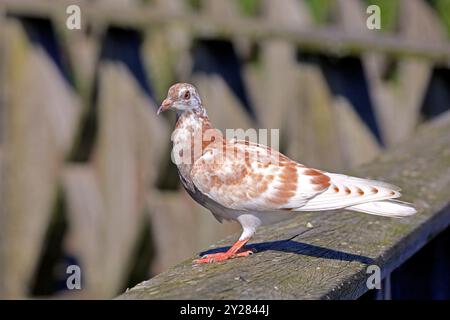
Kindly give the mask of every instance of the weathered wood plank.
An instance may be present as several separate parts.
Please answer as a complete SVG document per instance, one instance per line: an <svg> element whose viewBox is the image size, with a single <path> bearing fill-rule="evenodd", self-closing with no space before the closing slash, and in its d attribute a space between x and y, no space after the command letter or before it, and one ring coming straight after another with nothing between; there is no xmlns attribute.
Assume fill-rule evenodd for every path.
<svg viewBox="0 0 450 320"><path fill-rule="evenodd" d="M257 234L251 245L259 252L248 258L238 259L211 265L193 265L190 259L149 280L144 282L121 295L118 299L162 299L166 298L207 299L273 299L277 298L306 299L344 299L357 298L366 291L366 266L374 264L380 266L383 278L421 248L428 241L450 224L450 114L446 114L438 120L422 128L414 139L389 151L370 164L356 169L351 173L388 181L402 186L405 200L414 202L418 209L418 214L407 219L390 219L349 212L306 213L279 225L262 228ZM219 248L232 243L231 237L214 246Z"/></svg>
<svg viewBox="0 0 450 320"><path fill-rule="evenodd" d="M2 25L2 31L9 40L5 45L5 57L4 76L5 86L3 99L6 103L2 108L2 125L1 129L3 157L2 202L2 210L0 214L0 232L2 236L0 247L0 296L9 298L25 296L36 267L56 196L61 165L72 143L81 110L79 98L65 75L62 67L58 65L59 53L57 49L52 57L45 46L49 44L58 47L58 39L53 37L51 25L44 22L37 24L33 22L14 19L9 19ZM40 37L44 32L48 35L46 45Z"/></svg>
<svg viewBox="0 0 450 320"><path fill-rule="evenodd" d="M362 57L365 64L368 79L377 116L384 142L388 145L393 145L401 142L408 138L414 131L417 125L421 120L420 110L428 88L433 68L433 62L423 59L408 58L389 62L389 58L375 53L368 53ZM446 36L435 15L426 3L422 1L401 1L402 8L398 11L401 15L399 22L400 34L411 41L421 42L431 40L437 42L445 41ZM402 121L398 122L399 117Z"/></svg>
<svg viewBox="0 0 450 320"><path fill-rule="evenodd" d="M99 122L95 149L87 165L67 165L64 174L63 185L68 203L68 214L71 225L67 250L78 257L86 270L84 297L95 297L108 298L115 295L122 286L127 274L128 263L137 239L138 232L146 211L146 194L153 192L147 187L154 184L158 174L158 168L166 143L169 139L169 132L164 122L157 118L153 99L145 89L145 84L139 82L136 75L139 70L128 67L126 58L138 48L129 47L127 54L112 56L116 51L110 49L117 43L115 35L111 33L103 49L104 54L99 62L98 81L98 97L96 103ZM126 50L121 46L122 53Z"/></svg>
<svg viewBox="0 0 450 320"><path fill-rule="evenodd" d="M84 298L91 297L105 297L104 272L105 250L103 244L104 233L101 226L105 223L105 211L101 191L96 177L96 173L90 165L73 165L65 167L62 177L62 185L67 203L68 209L68 216L70 223L69 231L64 243L65 250L78 258L83 268L83 291L76 294L82 294Z"/></svg>
<svg viewBox="0 0 450 320"><path fill-rule="evenodd" d="M345 32L341 30L337 30L333 27L309 28L301 30L267 23L263 20L256 18L237 18L232 20L212 18L205 15L189 13L169 14L153 6L129 8L124 8L120 6L107 6L86 1L61 1L56 4L52 1L14 0L4 0L7 13L35 16L58 16L65 13L65 8L70 4L77 4L81 6L83 14L88 20L99 24L103 23L132 28L145 28L149 26L159 25L175 21L185 25L200 37L227 38L237 35L249 37L257 41L270 38L281 38L313 50L324 51L340 54L356 54L364 52L380 52L399 57L418 57L434 60L447 65L450 57L450 45L445 42L436 43L432 41L420 42L414 41L392 34L382 34L378 33L366 34L359 32Z"/></svg>

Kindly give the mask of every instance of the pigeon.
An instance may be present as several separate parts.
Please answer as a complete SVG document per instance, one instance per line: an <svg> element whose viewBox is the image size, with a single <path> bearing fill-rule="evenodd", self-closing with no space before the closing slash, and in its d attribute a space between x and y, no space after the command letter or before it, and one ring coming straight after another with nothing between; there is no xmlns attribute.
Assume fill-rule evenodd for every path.
<svg viewBox="0 0 450 320"><path fill-rule="evenodd" d="M171 137L173 144L171 157L178 170L179 177L186 191L195 201L209 210L219 222L226 220L237 221L242 226L242 235L227 251L206 255L193 261L198 264L224 261L233 258L249 256L254 251L245 249L245 245L254 234L259 226L273 224L293 217L302 212L345 209L375 215L389 217L407 217L417 212L412 204L397 200L401 195L399 187L385 182L354 177L342 174L328 172L303 165L267 146L244 139L226 139L219 130L215 129L208 117L197 90L193 85L186 83L177 83L169 88L167 97L158 109L157 114L171 109L176 112L176 125Z"/></svg>

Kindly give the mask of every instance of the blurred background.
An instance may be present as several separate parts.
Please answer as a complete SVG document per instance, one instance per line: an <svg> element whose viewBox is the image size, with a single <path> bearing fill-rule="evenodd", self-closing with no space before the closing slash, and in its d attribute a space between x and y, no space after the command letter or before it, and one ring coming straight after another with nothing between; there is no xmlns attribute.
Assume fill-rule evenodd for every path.
<svg viewBox="0 0 450 320"><path fill-rule="evenodd" d="M173 114L156 117L156 110L171 84L181 81L195 83L214 124L219 128L280 128L280 150L292 158L325 170L340 171L370 161L383 150L408 140L420 124L440 115L450 108L450 0L98 0L94 1L0 0L0 298L46 297L51 298L111 298L132 286L203 250L216 241L240 230L236 224L219 224L209 212L194 203L180 187L175 167L170 160L170 136L175 120ZM66 266L75 264L82 268L82 290L66 290ZM81 9L81 30L69 30L66 26L68 4L78 4ZM366 9L372 3L381 7L381 30L368 30Z"/></svg>

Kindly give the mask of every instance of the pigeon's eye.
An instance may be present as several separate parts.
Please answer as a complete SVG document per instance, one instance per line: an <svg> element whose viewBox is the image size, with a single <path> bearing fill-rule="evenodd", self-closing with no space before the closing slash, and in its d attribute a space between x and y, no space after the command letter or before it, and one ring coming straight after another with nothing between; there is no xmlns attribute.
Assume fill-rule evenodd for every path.
<svg viewBox="0 0 450 320"><path fill-rule="evenodd" d="M183 98L187 100L188 99L190 99L190 91L188 90L183 94Z"/></svg>

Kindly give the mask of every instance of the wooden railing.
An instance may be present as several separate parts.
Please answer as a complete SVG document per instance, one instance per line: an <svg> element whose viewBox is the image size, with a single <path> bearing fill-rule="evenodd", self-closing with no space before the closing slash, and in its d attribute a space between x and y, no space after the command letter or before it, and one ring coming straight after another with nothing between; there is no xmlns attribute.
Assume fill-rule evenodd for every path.
<svg viewBox="0 0 450 320"><path fill-rule="evenodd" d="M110 25L141 30L149 28L162 28L172 24L177 24L189 31L193 37L197 37L217 39L229 39L235 37L245 37L253 41L263 41L273 39L281 39L300 46L304 49L329 52L334 54L343 55L351 54L356 55L368 52L384 53L399 58L411 57L429 59L439 63L447 64L450 58L450 46L447 41L437 41L432 38L418 42L402 34L361 32L358 28L353 32L335 27L327 26L315 27L311 25L300 29L292 23L272 20L265 17L244 17L237 15L233 15L233 19L228 19L226 15L217 14L223 8L232 8L233 4L225 4L218 1L211 1L210 10L216 14L208 14L183 11L181 3L170 10L170 5L166 7L161 3L156 5L121 7L112 6L106 2L75 0L77 1L63 0L56 3L47 0L41 1L28 0L24 1L5 0L9 14L14 14L38 17L53 17L60 22L64 22L61 12L65 12L67 6L75 4L82 8L83 19L96 26L106 26Z"/></svg>
<svg viewBox="0 0 450 320"><path fill-rule="evenodd" d="M379 297L390 297L388 280L391 273L450 225L450 112L434 123L423 127L413 139L386 152L371 163L356 169L352 173L391 182L403 187L404 200L414 202L419 212L414 216L403 219L393 219L348 212L332 211L324 213L312 213L300 214L290 221L265 228L259 232L249 246L257 251L252 256L209 265L196 265L192 263L193 257L153 278L140 284L121 295L119 299L356 299L370 289L377 291ZM225 249L239 235L235 235L216 244L209 252ZM439 264L441 259L448 259L448 253L442 250L435 260L424 261L428 265ZM369 279L379 267L380 279L384 279L378 291L375 280ZM442 272L442 282L449 278ZM426 276L418 273L416 278Z"/></svg>

